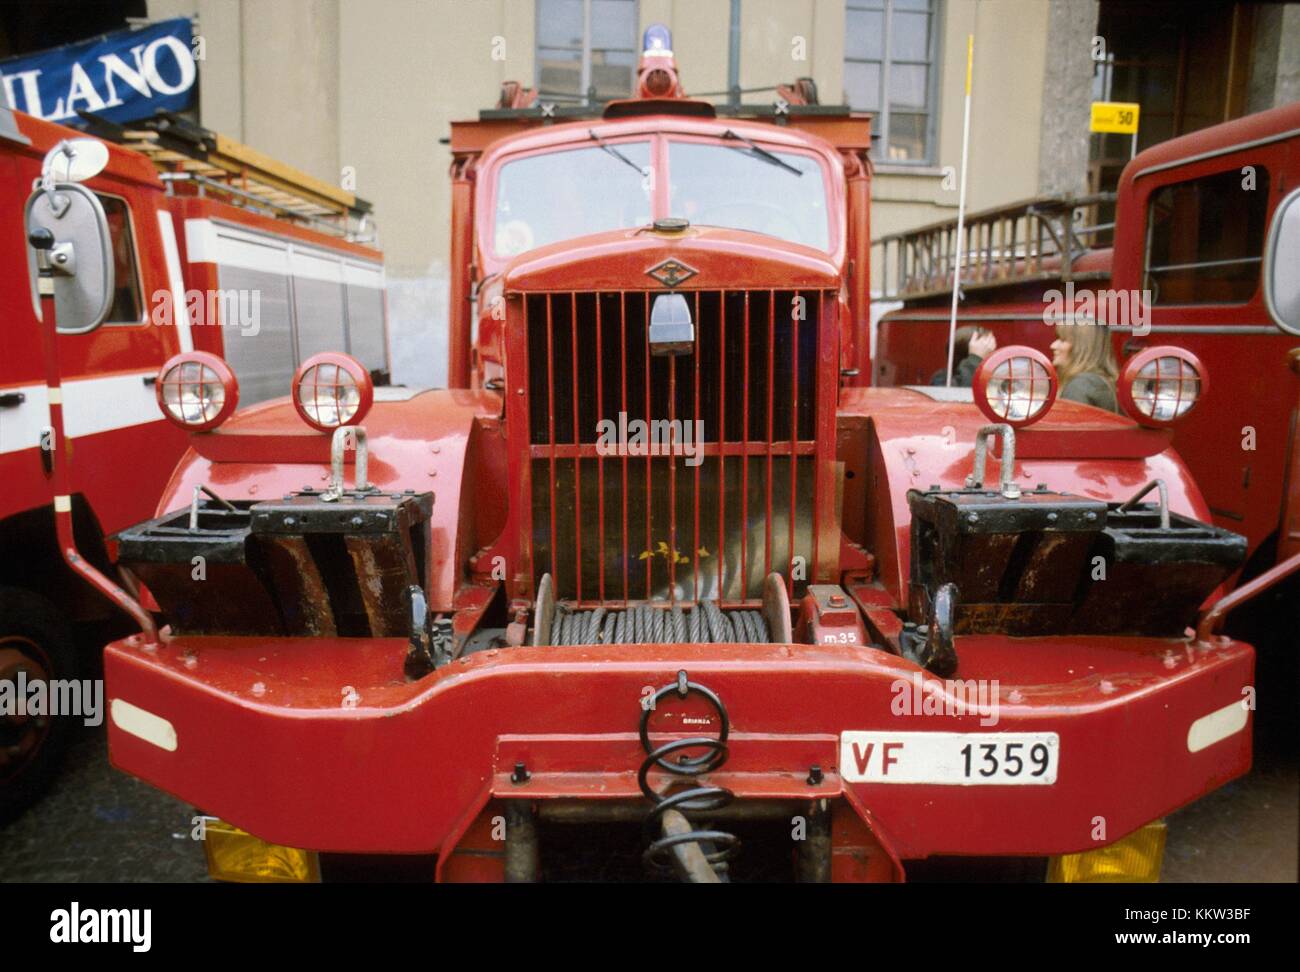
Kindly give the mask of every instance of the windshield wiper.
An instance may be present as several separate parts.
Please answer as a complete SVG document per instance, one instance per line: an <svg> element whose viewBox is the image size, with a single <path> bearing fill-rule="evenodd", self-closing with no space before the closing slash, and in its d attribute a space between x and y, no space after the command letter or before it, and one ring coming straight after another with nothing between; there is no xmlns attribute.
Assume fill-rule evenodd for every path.
<svg viewBox="0 0 1300 972"><path fill-rule="evenodd" d="M781 159L777 156L746 137L737 133L733 130L729 129L722 134L723 139L730 139L742 141L747 145L755 157L786 170L797 176L802 176L803 172L799 169Z"/></svg>
<svg viewBox="0 0 1300 972"><path fill-rule="evenodd" d="M639 166L628 157L606 142L593 130L589 130L589 137L604 151L632 168L640 175L644 178L648 175L648 171Z"/></svg>

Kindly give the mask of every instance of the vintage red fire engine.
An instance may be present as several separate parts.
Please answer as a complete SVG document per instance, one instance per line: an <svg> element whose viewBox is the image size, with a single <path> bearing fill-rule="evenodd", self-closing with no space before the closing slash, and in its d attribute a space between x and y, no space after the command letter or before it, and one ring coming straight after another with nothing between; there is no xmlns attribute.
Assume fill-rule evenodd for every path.
<svg viewBox="0 0 1300 972"><path fill-rule="evenodd" d="M120 534L121 559L154 597L166 627L111 643L105 656L112 762L212 815L204 843L214 875L248 880L331 878L377 863L444 881L641 877L662 870L695 880L897 881L957 861L959 874L989 862L1074 880L1153 877L1164 845L1159 818L1247 771L1251 757L1253 649L1216 635L1221 615L1250 592L1215 601L1245 553L1244 539L1217 527L1152 405L1170 393L1193 403L1207 376L1184 351L1161 352L1187 369L1177 388L1134 380L1129 418L1055 400L1054 370L1032 349L1004 348L967 394L867 388L868 119L818 103L805 81L765 109L715 107L683 96L665 29L648 30L636 97L594 110L535 104L531 93L509 87L499 108L454 128L450 390L374 389L348 355L324 354L303 363L286 398L226 416L236 379L216 360L181 354L159 373L163 409L194 433L153 519Z"/></svg>
<svg viewBox="0 0 1300 972"><path fill-rule="evenodd" d="M280 394L298 361L325 347L348 349L383 381L388 370L381 253L354 240L369 204L178 118L166 115L128 130L89 116L91 128L109 142L9 109L0 95L0 180L9 213L19 215L45 160L62 159L59 177L76 176L94 193L109 229L104 263L87 251L77 277L107 272L112 282L99 307L84 301L58 308L57 360L51 369L42 349L42 335L56 315L51 278L36 275L35 255L15 225L0 245L0 297L9 319L0 331L0 661L0 682L17 685L77 678L93 669L78 642L103 643L103 625L117 613L97 583L85 583L83 567L92 566L96 580L113 573L112 550L105 537L149 515L187 445L186 435L160 416L153 385L160 365L176 353L198 350L225 357L239 377L245 404ZM0 819L20 811L52 778L69 720L0 712ZM53 490L58 442L78 460L62 487ZM71 570L63 559L74 534L83 556ZM80 152L71 172L59 146ZM69 262L51 267L68 280Z"/></svg>
<svg viewBox="0 0 1300 972"><path fill-rule="evenodd" d="M1173 444L1199 482L1215 523L1246 535L1251 561L1244 574L1251 577L1300 550L1300 428L1295 421L1300 389L1300 322L1272 301L1262 279L1270 227L1285 224L1278 215L1294 203L1300 170L1300 102L1291 104L1178 137L1141 152L1125 168L1116 198L1044 198L971 216L959 324L988 327L1000 341L1048 350L1056 321L1108 324L1119 364L1151 365L1153 345L1175 344L1198 356L1215 374L1202 405L1175 426ZM875 365L878 384L928 383L934 371L945 368L956 223L944 222L880 240L885 265L885 292L905 304L881 319ZM1291 596L1272 626L1294 631L1296 587ZM1108 202L1114 202L1113 246L1098 246L1113 226L1094 222ZM1292 654L1292 640L1278 648Z"/></svg>

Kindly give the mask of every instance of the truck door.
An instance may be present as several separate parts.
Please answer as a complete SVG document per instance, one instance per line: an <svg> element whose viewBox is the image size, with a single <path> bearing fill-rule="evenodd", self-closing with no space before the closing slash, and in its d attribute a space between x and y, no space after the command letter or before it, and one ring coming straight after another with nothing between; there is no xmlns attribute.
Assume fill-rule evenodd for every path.
<svg viewBox="0 0 1300 972"><path fill-rule="evenodd" d="M148 515L184 445L184 434L161 417L152 384L163 361L190 345L189 323L183 300L176 306L167 253L178 268L174 238L168 247L163 235L170 226L170 214L160 221L161 191L106 174L90 184L104 208L112 240L116 283L110 315L103 324L84 334L59 334L59 351L64 390L66 434L76 448L73 487L88 499L106 534ZM51 300L45 299L47 313L53 313Z"/></svg>
<svg viewBox="0 0 1300 972"><path fill-rule="evenodd" d="M1283 490L1300 379L1289 365L1289 355L1300 341L1280 331L1270 319L1263 302L1259 271L1271 212L1297 179L1293 140L1259 143L1134 178L1144 226L1138 278L1149 308L1149 334L1138 327L1118 338L1120 362L1145 347L1170 343L1194 352L1206 366L1209 378L1205 402L1175 433L1174 444L1194 473L1218 525L1247 535L1252 551L1278 529L1283 509Z"/></svg>

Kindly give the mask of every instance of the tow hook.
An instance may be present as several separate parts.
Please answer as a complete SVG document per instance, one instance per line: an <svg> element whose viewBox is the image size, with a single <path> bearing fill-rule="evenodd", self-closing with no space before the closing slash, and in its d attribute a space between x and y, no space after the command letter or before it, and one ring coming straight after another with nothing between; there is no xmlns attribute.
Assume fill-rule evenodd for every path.
<svg viewBox="0 0 1300 972"><path fill-rule="evenodd" d="M939 677L947 677L956 672L958 660L954 644L954 627L958 596L956 584L947 583L939 587L935 594L929 623L925 625L905 625L900 637L900 645L903 655Z"/></svg>

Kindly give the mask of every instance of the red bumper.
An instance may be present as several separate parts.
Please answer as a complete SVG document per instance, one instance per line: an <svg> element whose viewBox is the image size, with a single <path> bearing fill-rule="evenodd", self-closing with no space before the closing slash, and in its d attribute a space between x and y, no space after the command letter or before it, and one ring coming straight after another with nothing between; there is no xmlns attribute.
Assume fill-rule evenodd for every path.
<svg viewBox="0 0 1300 972"><path fill-rule="evenodd" d="M643 696L686 672L721 696L731 718L730 759L710 778L744 798L843 797L868 819L880 842L904 859L939 854L1046 856L1096 847L1097 818L1104 818L1108 842L1205 794L1250 768L1250 713L1234 714L1253 678L1253 649L1235 641L1204 649L1169 640L1121 638L1011 639L981 636L958 639L962 680L983 680L999 701L994 725L990 713L941 711L954 689L926 674L923 705L911 663L872 649L794 645L671 645L496 650L473 655L414 685L403 682L403 641L222 638L178 639L152 653L119 641L106 649L110 752L114 765L271 842L325 851L420 853L447 852L490 797L640 799L635 773L645 755L635 735ZM841 733L1056 733L1060 761L1050 786L847 782L841 774ZM508 779L515 762L526 762L532 777L522 786ZM825 772L817 786L807 782L813 764Z"/></svg>

